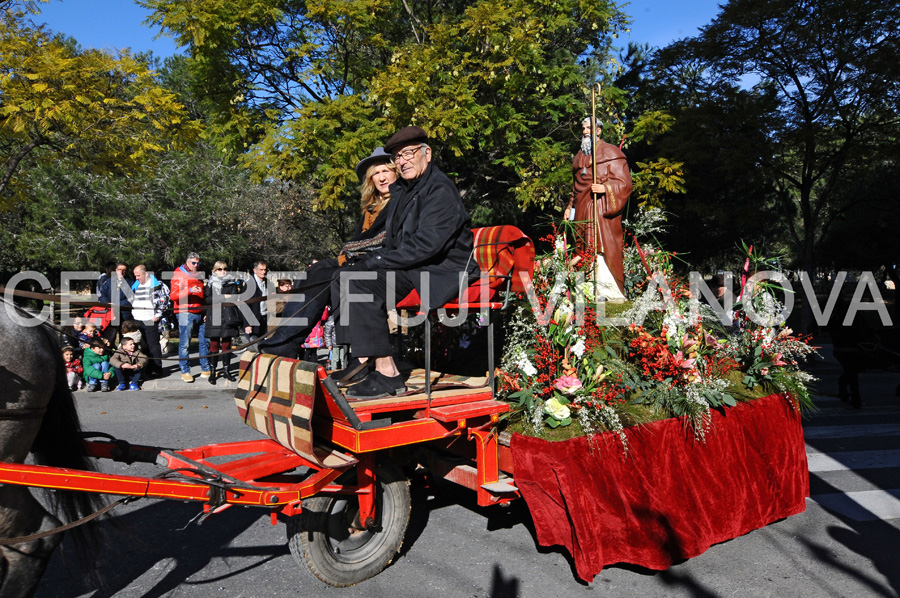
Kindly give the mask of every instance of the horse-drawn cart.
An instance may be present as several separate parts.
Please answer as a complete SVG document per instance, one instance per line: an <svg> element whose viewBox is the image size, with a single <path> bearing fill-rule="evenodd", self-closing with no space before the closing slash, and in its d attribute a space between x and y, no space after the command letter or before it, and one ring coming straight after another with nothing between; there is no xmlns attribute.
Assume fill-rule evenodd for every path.
<svg viewBox="0 0 900 598"><path fill-rule="evenodd" d="M443 381L444 376L432 373L432 398L414 387L424 385L424 370L413 371L410 380L413 390L403 396L359 401L347 400L320 365L248 352L241 359L240 382L235 398L243 421L272 436L258 440L217 444L177 450L137 445L114 439L90 439L85 442L89 456L129 463L155 463L166 470L158 477L141 477L20 464L0 464L1 483L129 496L199 501L208 515L237 505L269 508L274 522L279 514L286 516L291 554L323 582L337 586L353 585L379 573L399 551L410 515L411 503L408 476L404 471L425 465L445 478L477 491L479 505L503 504L519 496L512 482L508 448L499 444L496 429L499 415L509 409L508 403L492 400L490 387L471 388Z"/></svg>
<svg viewBox="0 0 900 598"><path fill-rule="evenodd" d="M166 469L156 477L121 475L43 465L0 463L0 484L5 484L136 497L162 498L201 502L207 517L235 505L269 508L274 524L280 514L287 519L289 550L315 577L332 586L348 586L372 577L388 565L401 546L412 509L408 473L424 469L476 491L479 505L505 504L520 495L512 482L511 458L498 441L497 423L510 406L493 397L493 324L489 324L488 375L476 379L432 372L430 356L430 325L426 317L426 368L410 372L406 394L370 400L351 400L318 364L247 351L242 355L236 401L241 418L269 438L209 445L179 450L133 444L99 434L84 441L85 451L91 457L130 463L154 463ZM443 306L448 311L503 309L511 292L523 291L533 268L534 250L531 241L513 226L476 229L474 255L482 269L482 278L462 294L461 302ZM402 310L419 308L416 293L397 304Z"/></svg>
<svg viewBox="0 0 900 598"><path fill-rule="evenodd" d="M710 414L712 432L700 443L686 436L683 422L676 418L628 429L628 455L622 452L618 434L608 433L556 443L513 435L509 446L501 439L499 423L510 406L494 397L493 319L488 317L486 377L472 378L431 371L429 318L425 318L425 368L410 372L406 394L373 399L350 399L319 365L250 351L242 356L235 402L242 421L264 434L257 440L216 444L178 450L136 445L100 435L83 441L88 456L128 463L154 463L164 468L157 477L90 472L90 463L65 465L69 444L59 442L60 435L78 429L76 420L47 422L75 408L61 372L52 386L39 368L59 353L54 346L31 358L7 350L15 343L0 343L0 384L26 389L0 422L0 438L30 439L3 444L9 462L0 463L0 493L25 492L23 486L81 491L67 494L80 497L102 494L197 501L207 517L236 505L268 508L274 522L285 519L291 554L318 579L333 586L349 586L379 574L400 551L411 513L410 478L424 473L474 490L479 506L502 505L521 497L527 502L540 545L563 545L573 558L578 577L588 582L609 563L628 563L660 570L681 559L697 556L711 546L804 510L810 488L799 412L790 398L777 394ZM472 309L491 313L504 308L511 293L526 291L535 260L532 242L513 226L476 230L474 252L484 276L444 309L451 313ZM52 431L57 458L41 465L21 464L32 438L46 448ZM21 515L18 527L29 542L50 532L47 514L33 502L43 527L34 535L34 514ZM396 304L399 309L421 311L415 294ZM18 346L39 345L37 335L22 334ZM45 563L56 544L49 544L38 553ZM16 548L7 561L27 552ZM0 333L6 324L0 314Z"/></svg>

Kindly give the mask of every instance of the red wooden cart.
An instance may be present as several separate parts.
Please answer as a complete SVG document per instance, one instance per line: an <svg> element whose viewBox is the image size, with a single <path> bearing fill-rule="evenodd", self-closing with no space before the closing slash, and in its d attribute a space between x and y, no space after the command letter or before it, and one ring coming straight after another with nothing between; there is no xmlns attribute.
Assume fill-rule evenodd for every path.
<svg viewBox="0 0 900 598"><path fill-rule="evenodd" d="M508 449L499 443L497 424L510 405L495 400L493 384L493 323L489 323L488 375L479 379L448 376L430 369L430 326L426 317L426 369L412 371L405 395L371 400L349 400L320 365L249 352L242 356L236 402L243 421L269 436L260 440L216 444L179 450L137 445L110 438L85 440L88 455L128 463L155 463L166 469L157 477L120 475L19 464L0 464L0 483L138 497L166 498L201 502L207 516L237 505L267 507L275 524L279 514L287 518L289 550L317 579L334 586L349 586L377 575L400 550L410 515L411 503L408 470L426 467L433 476L442 477L476 491L479 506L507 503L520 495L512 480L512 462ZM490 311L504 308L511 293L524 291L533 269L534 249L531 241L513 226L476 229L474 255L483 270L483 278L469 288L460 304L448 304L445 309ZM412 296L397 305L401 308L416 308L419 298Z"/></svg>

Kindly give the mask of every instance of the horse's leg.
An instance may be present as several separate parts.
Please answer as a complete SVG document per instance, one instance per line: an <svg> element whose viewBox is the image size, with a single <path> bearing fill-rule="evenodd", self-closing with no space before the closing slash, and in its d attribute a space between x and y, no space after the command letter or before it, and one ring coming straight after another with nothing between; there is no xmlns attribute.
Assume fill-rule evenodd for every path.
<svg viewBox="0 0 900 598"><path fill-rule="evenodd" d="M62 540L62 534L54 534L33 541L12 545L0 546L2 574L0 581L0 598L22 598L32 596L36 591L38 584L54 550ZM39 501L35 499L27 488L22 486L2 485L0 489L0 537L8 538L32 534L53 529L61 524L59 520L48 512Z"/></svg>

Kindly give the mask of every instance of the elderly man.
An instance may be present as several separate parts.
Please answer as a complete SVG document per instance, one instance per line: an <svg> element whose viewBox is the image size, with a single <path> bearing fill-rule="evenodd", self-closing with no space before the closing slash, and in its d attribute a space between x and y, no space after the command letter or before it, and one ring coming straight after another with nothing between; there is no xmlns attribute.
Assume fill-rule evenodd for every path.
<svg viewBox="0 0 900 598"><path fill-rule="evenodd" d="M566 218L580 223L576 226L576 249L582 253L595 252L603 257L603 262L597 264L596 275L599 282L608 281L605 289L601 289L601 294L610 299L624 299L623 231L621 221L623 212L632 190L632 183L626 157L617 147L598 139L593 151L596 162L596 182L593 177L591 117L582 121L583 135L581 148L573 158L573 189L566 211ZM599 244L595 238L599 229Z"/></svg>
<svg viewBox="0 0 900 598"><path fill-rule="evenodd" d="M251 314L249 318L242 312L244 319L244 332L251 338L259 337L265 335L268 330L268 319L267 304L265 300L248 304ZM248 282L248 286L252 292L249 299L255 299L260 297L267 298L269 294L267 274L268 270L266 261L258 260L253 263L253 274Z"/></svg>
<svg viewBox="0 0 900 598"><path fill-rule="evenodd" d="M404 381L393 359L387 315L389 293L392 304L401 300L414 289L418 292L424 310L439 307L458 295L479 272L477 263L469 258L474 244L469 219L456 186L432 162L432 152L426 132L419 127L408 126L399 130L384 146L400 170L400 178L390 186L391 200L387 207L386 236L382 248L365 258L363 266L366 271L338 277L333 284L332 297L340 297L340 317L336 325L337 343L350 345L354 357L347 369L334 375L338 379L363 379L348 391L348 395L357 398L374 398L405 392Z"/></svg>
<svg viewBox="0 0 900 598"><path fill-rule="evenodd" d="M146 367L144 380L151 375L158 376L163 373L162 364L162 356L160 340L159 323L169 303L169 290L165 284L156 279L153 273L148 271L143 263L134 268L133 273L136 281L132 284L133 298L132 304L133 312L133 317L137 322L143 338L146 341L151 359Z"/></svg>

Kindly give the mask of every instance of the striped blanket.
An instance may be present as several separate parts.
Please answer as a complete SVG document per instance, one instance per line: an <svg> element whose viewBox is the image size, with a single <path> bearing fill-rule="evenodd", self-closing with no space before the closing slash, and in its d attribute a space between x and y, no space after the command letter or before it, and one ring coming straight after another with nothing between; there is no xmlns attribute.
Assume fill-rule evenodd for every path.
<svg viewBox="0 0 900 598"><path fill-rule="evenodd" d="M238 387L234 397L240 416L246 424L268 436L283 446L295 452L319 467L339 468L355 463L355 459L328 448L316 445L313 438L312 419L313 407L316 391L316 364L265 354L246 351L241 357Z"/></svg>

